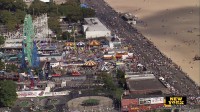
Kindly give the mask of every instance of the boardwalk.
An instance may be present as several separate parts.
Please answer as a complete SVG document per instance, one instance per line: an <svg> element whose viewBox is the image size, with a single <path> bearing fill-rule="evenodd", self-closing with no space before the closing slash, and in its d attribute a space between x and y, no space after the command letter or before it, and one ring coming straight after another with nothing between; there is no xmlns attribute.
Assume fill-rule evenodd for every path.
<svg viewBox="0 0 200 112"><path fill-rule="evenodd" d="M102 0L95 1L91 0L86 0L87 3L96 10L96 15L101 21L103 23L111 30L115 33L120 37L125 38L123 43L132 45L134 49L133 50L134 54L136 54L139 58L140 56L139 62L148 67L149 70L152 70L156 77L160 77L161 76L165 78L168 83L176 89L176 91L173 95L182 95L193 96L197 97L199 94L199 89L197 85L184 73L178 65L174 64L170 58L168 58L161 53L157 48L140 33L136 29L132 27L124 21L121 18L117 12L116 12ZM192 104L196 102L191 101L191 105Z"/></svg>

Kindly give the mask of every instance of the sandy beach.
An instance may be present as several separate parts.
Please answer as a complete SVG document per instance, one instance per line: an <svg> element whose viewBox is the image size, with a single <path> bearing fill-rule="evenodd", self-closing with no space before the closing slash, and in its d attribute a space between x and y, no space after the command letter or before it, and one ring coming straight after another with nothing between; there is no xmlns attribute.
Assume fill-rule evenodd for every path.
<svg viewBox="0 0 200 112"><path fill-rule="evenodd" d="M200 70L199 61L193 61L194 55L200 55L199 40L200 36L199 31L199 0L104 0L118 12L125 13L130 13L134 15L140 19L144 23L137 23L135 26L140 32L157 46L158 49L168 57L172 59L175 63L181 67L183 71L187 73L191 79L193 79L196 83L200 85Z"/></svg>

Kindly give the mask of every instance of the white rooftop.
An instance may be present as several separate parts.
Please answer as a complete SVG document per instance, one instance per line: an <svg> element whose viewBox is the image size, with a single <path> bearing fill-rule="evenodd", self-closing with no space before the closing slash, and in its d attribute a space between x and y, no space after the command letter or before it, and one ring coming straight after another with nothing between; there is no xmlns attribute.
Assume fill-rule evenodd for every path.
<svg viewBox="0 0 200 112"><path fill-rule="evenodd" d="M138 75L125 75L125 78L128 78L130 80L135 80L148 79L155 79L155 78L154 74L142 74Z"/></svg>
<svg viewBox="0 0 200 112"><path fill-rule="evenodd" d="M98 18L84 18L84 19L87 24L83 26L87 27L86 31L108 31L108 29L100 22Z"/></svg>
<svg viewBox="0 0 200 112"><path fill-rule="evenodd" d="M50 0L41 0L39 1L46 2L50 2Z"/></svg>

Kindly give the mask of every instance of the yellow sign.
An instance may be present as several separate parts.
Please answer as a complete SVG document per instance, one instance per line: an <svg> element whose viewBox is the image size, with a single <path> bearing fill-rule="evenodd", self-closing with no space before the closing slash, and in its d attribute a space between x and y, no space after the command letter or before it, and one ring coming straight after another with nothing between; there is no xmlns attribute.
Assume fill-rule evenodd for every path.
<svg viewBox="0 0 200 112"><path fill-rule="evenodd" d="M164 99L164 107L169 108L173 106L171 105L167 105L166 103L166 99Z"/></svg>
<svg viewBox="0 0 200 112"><path fill-rule="evenodd" d="M166 97L165 100L165 104L168 105L186 105L187 101L186 97L178 96L172 96L170 97Z"/></svg>
<svg viewBox="0 0 200 112"><path fill-rule="evenodd" d="M133 107L135 108L131 108L131 110L139 110L139 108L137 107Z"/></svg>

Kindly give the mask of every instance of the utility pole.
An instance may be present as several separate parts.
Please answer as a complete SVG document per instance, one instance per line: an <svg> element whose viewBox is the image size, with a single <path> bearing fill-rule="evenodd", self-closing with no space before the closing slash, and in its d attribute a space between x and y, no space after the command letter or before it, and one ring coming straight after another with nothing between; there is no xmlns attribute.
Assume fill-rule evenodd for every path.
<svg viewBox="0 0 200 112"><path fill-rule="evenodd" d="M57 15L58 13L58 5L57 7Z"/></svg>
<svg viewBox="0 0 200 112"><path fill-rule="evenodd" d="M33 9L33 18L34 16L34 7Z"/></svg>
<svg viewBox="0 0 200 112"><path fill-rule="evenodd" d="M73 25L73 30L71 31L73 31L74 43L74 51L76 49L75 38L75 27Z"/></svg>

